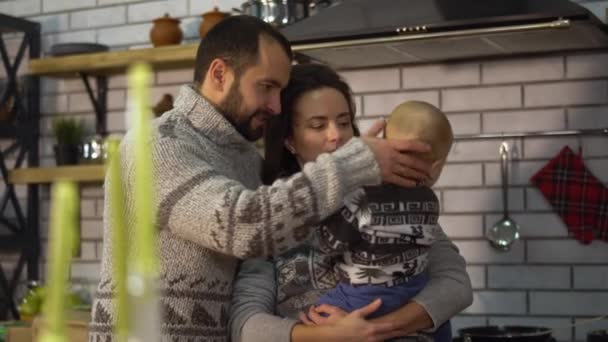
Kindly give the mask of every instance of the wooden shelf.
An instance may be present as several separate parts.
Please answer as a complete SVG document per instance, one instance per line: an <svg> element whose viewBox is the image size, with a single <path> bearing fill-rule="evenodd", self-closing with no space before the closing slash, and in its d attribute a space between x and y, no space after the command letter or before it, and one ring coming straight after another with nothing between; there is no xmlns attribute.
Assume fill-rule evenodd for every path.
<svg viewBox="0 0 608 342"><path fill-rule="evenodd" d="M61 77L77 77L79 72L83 72L93 75L106 75L122 73L133 63L140 61L149 63L155 70L185 67L189 67L193 68L198 47L198 43L193 44L188 44L150 48L94 53L73 55L58 57L49 57L30 60L28 73L32 75L43 75Z"/></svg>
<svg viewBox="0 0 608 342"><path fill-rule="evenodd" d="M78 182L103 182L104 178L104 165L76 165L74 166L51 167L41 168L23 168L11 170L9 172L8 183L18 184L39 183L50 183L59 180L70 180Z"/></svg>

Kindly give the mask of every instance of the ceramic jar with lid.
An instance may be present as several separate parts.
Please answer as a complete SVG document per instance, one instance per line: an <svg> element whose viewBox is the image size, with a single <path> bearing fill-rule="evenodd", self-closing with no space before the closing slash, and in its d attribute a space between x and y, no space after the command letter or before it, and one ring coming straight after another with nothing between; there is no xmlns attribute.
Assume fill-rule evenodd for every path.
<svg viewBox="0 0 608 342"><path fill-rule="evenodd" d="M154 24L150 32L150 38L155 48L156 47L168 45L175 45L180 44L183 38L183 34L181 29L179 25L181 20L175 18L171 18L167 13L162 17L158 18L153 21Z"/></svg>
<svg viewBox="0 0 608 342"><path fill-rule="evenodd" d="M202 39L208 31L218 23L222 20L231 14L227 12L223 12L219 11L218 7L214 7L213 10L202 14L203 19L199 27L199 34Z"/></svg>

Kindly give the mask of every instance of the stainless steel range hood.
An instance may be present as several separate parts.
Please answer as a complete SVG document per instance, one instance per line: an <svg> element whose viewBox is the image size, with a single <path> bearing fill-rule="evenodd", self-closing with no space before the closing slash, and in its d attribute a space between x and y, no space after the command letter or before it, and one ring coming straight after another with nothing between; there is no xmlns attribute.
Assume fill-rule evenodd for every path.
<svg viewBox="0 0 608 342"><path fill-rule="evenodd" d="M557 51L582 50L608 47L608 31L605 25L584 7L566 0L344 0L339 4L323 10L318 14L286 27L282 31L291 42L296 52L301 56L326 63L341 69L412 63L430 62Z"/></svg>

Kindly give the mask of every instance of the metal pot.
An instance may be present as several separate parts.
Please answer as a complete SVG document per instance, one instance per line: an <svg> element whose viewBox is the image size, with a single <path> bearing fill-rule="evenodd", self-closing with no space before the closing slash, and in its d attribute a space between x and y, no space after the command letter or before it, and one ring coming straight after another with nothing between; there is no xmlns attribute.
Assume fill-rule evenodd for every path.
<svg viewBox="0 0 608 342"><path fill-rule="evenodd" d="M248 15L257 17L271 24L278 26L284 26L303 19L309 16L309 0L249 0L241 5L242 13Z"/></svg>
<svg viewBox="0 0 608 342"><path fill-rule="evenodd" d="M82 143L81 148L82 153L81 157L81 161L85 163L102 163L106 156L104 145L104 139L99 136L95 136Z"/></svg>
<svg viewBox="0 0 608 342"><path fill-rule="evenodd" d="M456 340L464 342L545 342L554 341L551 335L551 330L547 328L543 327L517 326L506 326L502 327L494 326L485 326L483 327L473 327L461 329L459 331L460 337Z"/></svg>

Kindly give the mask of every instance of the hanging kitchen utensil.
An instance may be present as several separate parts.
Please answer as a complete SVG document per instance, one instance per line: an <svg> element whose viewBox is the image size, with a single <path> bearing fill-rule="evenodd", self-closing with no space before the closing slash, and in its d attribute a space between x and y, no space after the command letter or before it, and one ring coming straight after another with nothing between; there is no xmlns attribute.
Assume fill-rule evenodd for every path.
<svg viewBox="0 0 608 342"><path fill-rule="evenodd" d="M508 208L508 162L509 146L507 142L503 141L500 147L501 172L502 184L503 208L503 218L498 221L494 226L487 231L486 236L492 245L494 247L504 251L508 251L513 243L519 238L519 226L514 220L509 217Z"/></svg>

